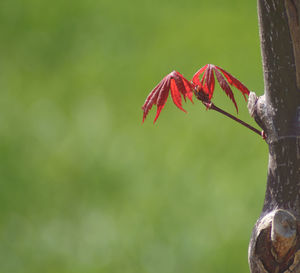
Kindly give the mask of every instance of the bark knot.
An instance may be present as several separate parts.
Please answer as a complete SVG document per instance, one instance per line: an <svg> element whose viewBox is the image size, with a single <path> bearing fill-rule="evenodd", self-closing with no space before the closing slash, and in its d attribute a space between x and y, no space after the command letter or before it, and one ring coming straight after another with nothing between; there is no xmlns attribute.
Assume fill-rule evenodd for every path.
<svg viewBox="0 0 300 273"><path fill-rule="evenodd" d="M298 237L300 225L295 216L289 211L281 209L277 209L264 215L256 224L249 246L249 261L251 269L251 272L255 272L259 273L264 272L270 273L277 272L281 272L285 273L292 272L300 272L298 267L299 263L300 253L299 249L300 247L300 241Z"/></svg>
<svg viewBox="0 0 300 273"><path fill-rule="evenodd" d="M247 105L250 116L253 117L256 122L263 130L266 136L266 139L267 143L270 143L276 140L277 140L278 136L276 129L274 125L273 120L271 117L275 115L275 112L271 105L268 105L265 100L265 95L263 95L259 97L254 93L256 92L250 92L248 100L248 105Z"/></svg>

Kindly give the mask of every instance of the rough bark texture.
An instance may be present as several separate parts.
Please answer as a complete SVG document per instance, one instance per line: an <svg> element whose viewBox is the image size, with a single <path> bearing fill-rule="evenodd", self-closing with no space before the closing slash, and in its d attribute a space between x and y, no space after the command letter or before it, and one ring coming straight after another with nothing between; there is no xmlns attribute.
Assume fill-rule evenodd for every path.
<svg viewBox="0 0 300 273"><path fill-rule="evenodd" d="M258 99L254 93L250 94L248 107L250 113L267 135L266 141L269 146L269 161L266 194L262 212L253 230L249 246L249 264L252 273L265 272L300 272L300 14L300 0L258 0L258 12L263 66L265 86L265 94Z"/></svg>

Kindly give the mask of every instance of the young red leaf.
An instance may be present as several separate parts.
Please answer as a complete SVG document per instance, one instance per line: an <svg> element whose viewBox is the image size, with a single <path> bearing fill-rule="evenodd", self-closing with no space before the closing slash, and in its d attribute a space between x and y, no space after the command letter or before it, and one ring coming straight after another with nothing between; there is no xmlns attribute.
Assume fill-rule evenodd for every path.
<svg viewBox="0 0 300 273"><path fill-rule="evenodd" d="M176 71L175 70L172 74L172 76L175 81L177 88L178 86L178 91L182 94L185 100L187 96L192 102L190 94L194 94L192 92L192 84L186 79L180 73Z"/></svg>
<svg viewBox="0 0 300 273"><path fill-rule="evenodd" d="M220 72L216 69L215 68L215 73L217 80L219 83L221 88L224 90L227 95L233 102L238 113L238 108L232 91L230 87Z"/></svg>
<svg viewBox="0 0 300 273"><path fill-rule="evenodd" d="M213 72L214 68L214 65L209 64L207 68L206 75L206 77L205 82L207 86L209 97L209 99L211 99L213 95L215 85L215 81Z"/></svg>
<svg viewBox="0 0 300 273"><path fill-rule="evenodd" d="M238 80L229 73L221 68L217 66L211 64L207 64L207 65L198 70L193 77L193 82L195 86L195 89L197 97L204 102L207 103L210 101L213 96L215 84L214 73L216 75L218 82L222 88L232 101L234 104L238 112L238 108L232 91L229 85L230 84L234 86L241 91L243 95L246 100L246 95L249 95L249 90ZM200 82L200 75L203 73L202 78ZM223 74L225 77L224 79Z"/></svg>
<svg viewBox="0 0 300 273"><path fill-rule="evenodd" d="M177 71L173 71L162 79L162 81L151 91L142 107L143 111L143 123L153 105L157 105L157 112L154 120L154 124L159 116L167 100L169 92L171 88L171 96L175 105L180 109L185 112L186 112L182 107L182 100L181 96L182 94L185 100L187 96L192 102L192 95L193 95L192 91L193 87L191 83L186 79Z"/></svg>
<svg viewBox="0 0 300 273"><path fill-rule="evenodd" d="M174 103L179 109L185 112L186 112L182 107L182 101L181 96L175 81L174 79L171 79L171 84L170 88L171 92L171 96Z"/></svg>
<svg viewBox="0 0 300 273"><path fill-rule="evenodd" d="M178 79L177 83L178 81L179 90L182 94L186 102L186 96L192 103L193 90L193 86L187 79L183 77L183 75L178 72L175 73L177 74L175 74ZM182 87L181 83L182 81L183 85ZM174 76L175 80L176 82L176 78Z"/></svg>
<svg viewBox="0 0 300 273"><path fill-rule="evenodd" d="M165 105L166 102L169 94L170 84L170 77L167 77L159 92L159 93L156 105L157 105L157 111L154 121L155 124L155 122L159 116L161 111Z"/></svg>
<svg viewBox="0 0 300 273"><path fill-rule="evenodd" d="M247 101L246 95L249 95L250 93L247 87L245 86L238 80L229 73L223 69L217 66L216 67L217 69L221 71L226 78L229 83L230 84L235 87L241 91L246 101Z"/></svg>
<svg viewBox="0 0 300 273"><path fill-rule="evenodd" d="M181 78L183 81L186 92L187 90L186 97L192 102L193 102L192 99L193 94L193 90L194 86L190 83L192 82L190 82L180 74L181 76Z"/></svg>
<svg viewBox="0 0 300 273"><path fill-rule="evenodd" d="M144 105L142 106L143 112L144 110L143 117L143 123L148 113L151 109L154 103L155 105L159 94L159 91L162 86L164 82L165 78L150 92L150 93L146 99Z"/></svg>
<svg viewBox="0 0 300 273"><path fill-rule="evenodd" d="M198 70L194 75L192 81L195 85L199 85L198 86L202 84L203 86L203 77L201 83L200 82L199 77L206 69L208 65L208 64Z"/></svg>
<svg viewBox="0 0 300 273"><path fill-rule="evenodd" d="M262 132L218 107L213 103L211 101L215 86L215 75L220 86L231 100L232 100L238 113L238 108L233 93L229 84L234 86L241 91L245 99L250 92L242 83L226 71L219 67L211 64L207 64L195 73L191 83L178 72L174 71L164 77L160 83L151 91L142 107L143 111L143 123L153 105L157 105L157 112L153 123L155 123L167 101L170 90L171 90L171 96L174 103L180 110L186 112L182 107L182 95L186 101L187 96L192 102L192 95L194 94L205 105L207 109L212 109L226 116L243 125L254 132L261 135L265 140L266 136L262 130ZM203 74L201 80L200 79L200 74Z"/></svg>

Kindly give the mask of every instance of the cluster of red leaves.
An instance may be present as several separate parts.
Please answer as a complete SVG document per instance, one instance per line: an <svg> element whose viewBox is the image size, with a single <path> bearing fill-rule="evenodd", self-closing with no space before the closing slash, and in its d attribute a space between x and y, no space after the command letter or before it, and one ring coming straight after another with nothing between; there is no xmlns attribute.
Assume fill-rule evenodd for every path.
<svg viewBox="0 0 300 273"><path fill-rule="evenodd" d="M169 95L169 91L171 90L171 96L175 105L184 112L186 112L182 107L182 95L185 100L187 98L191 100L194 93L198 99L205 103L210 103L213 96L215 85L215 80L214 75L215 75L220 86L235 105L236 110L239 111L232 91L230 85L236 87L243 95L246 101L247 101L246 95L249 95L249 90L238 80L226 71L219 67L211 64L207 64L196 72L191 82L190 82L179 73L180 72L174 71L163 78L159 84L151 91L142 107L143 111L143 123L153 105L157 105L157 111L154 123L157 119L167 100ZM200 81L201 74L202 76Z"/></svg>

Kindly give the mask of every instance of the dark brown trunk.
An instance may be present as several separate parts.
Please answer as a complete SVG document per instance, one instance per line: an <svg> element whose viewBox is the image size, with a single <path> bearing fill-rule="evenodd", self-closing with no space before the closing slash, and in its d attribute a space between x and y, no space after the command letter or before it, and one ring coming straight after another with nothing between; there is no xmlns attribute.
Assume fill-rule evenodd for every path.
<svg viewBox="0 0 300 273"><path fill-rule="evenodd" d="M300 0L258 0L258 10L262 55L265 86L265 95L257 98L254 92L250 94L248 107L251 114L266 133L267 137L266 141L269 146L269 161L266 194L262 212L254 228L249 247L249 261L251 272L300 272L300 25Z"/></svg>

